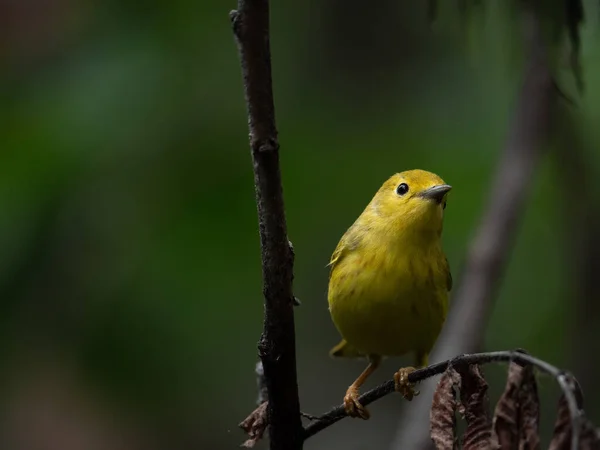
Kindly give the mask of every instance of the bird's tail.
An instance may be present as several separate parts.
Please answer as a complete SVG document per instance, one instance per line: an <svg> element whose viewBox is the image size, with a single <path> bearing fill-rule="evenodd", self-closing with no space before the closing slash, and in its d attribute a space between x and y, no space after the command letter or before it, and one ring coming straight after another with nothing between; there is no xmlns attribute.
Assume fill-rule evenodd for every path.
<svg viewBox="0 0 600 450"><path fill-rule="evenodd" d="M343 340L331 349L329 353L331 357L357 358L364 357L359 351L350 345L344 340Z"/></svg>

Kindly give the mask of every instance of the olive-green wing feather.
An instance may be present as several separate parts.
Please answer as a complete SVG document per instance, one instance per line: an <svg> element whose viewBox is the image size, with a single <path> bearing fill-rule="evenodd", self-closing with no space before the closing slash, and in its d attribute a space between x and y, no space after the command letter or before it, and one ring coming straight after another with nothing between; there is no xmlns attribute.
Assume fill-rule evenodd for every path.
<svg viewBox="0 0 600 450"><path fill-rule="evenodd" d="M329 276L331 277L332 272L336 264L340 263L343 258L347 253L349 251L356 249L358 242L360 238L357 233L351 233L351 231L354 227L354 224L342 237L336 247L327 266L331 267Z"/></svg>
<svg viewBox="0 0 600 450"><path fill-rule="evenodd" d="M330 259L330 262L327 264L332 270L336 263L340 261L343 255L345 245L343 237L338 243ZM331 275L331 270L330 273Z"/></svg>

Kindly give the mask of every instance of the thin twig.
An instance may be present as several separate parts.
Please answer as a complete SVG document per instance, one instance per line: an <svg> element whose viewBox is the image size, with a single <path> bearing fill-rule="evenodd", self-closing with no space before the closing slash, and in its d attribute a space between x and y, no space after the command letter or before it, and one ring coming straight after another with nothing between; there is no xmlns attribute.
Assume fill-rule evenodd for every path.
<svg viewBox="0 0 600 450"><path fill-rule="evenodd" d="M572 449L576 449L579 435L578 421L581 414L578 405L577 398L581 396L577 382L569 381L574 379L571 375L544 361L519 351L498 351L494 352L461 355L451 359L417 370L409 375L408 381L412 383L419 382L436 375L443 373L450 365L455 366L477 364L485 364L495 362L515 362L525 365L531 365L555 378L561 389L567 401L571 416L571 423L573 432L572 439ZM304 430L304 440L327 428L347 416L343 405L339 405L321 416L319 420L307 426ZM395 391L394 380L388 380L379 386L361 395L359 399L360 403L366 406Z"/></svg>
<svg viewBox="0 0 600 450"><path fill-rule="evenodd" d="M431 361L445 360L457 354L480 351L487 322L503 272L505 268L520 221L523 215L526 200L542 155L541 149L551 132L554 107L558 97L558 92L548 65L542 33L535 13L527 8L524 14L524 30L529 53L522 86L518 97L515 114L494 178L489 196L480 224L468 250L459 283L452 297L449 317L430 357ZM429 435L429 403L424 400L432 398L434 385L424 385L420 397L410 409L410 413L402 416L391 449L415 448L423 449L432 447Z"/></svg>
<svg viewBox="0 0 600 450"><path fill-rule="evenodd" d="M293 311L294 297L292 288L293 272L293 251L288 240L287 235L279 160L279 146L276 127L272 85L269 33L269 0L238 0L238 11L231 11L230 16L238 47L243 78L253 163L262 256L263 288L265 307L263 332L258 346L264 372L268 397L267 417L269 425L270 446L272 450L297 450L302 448L302 427L300 415L296 368L294 315Z"/></svg>

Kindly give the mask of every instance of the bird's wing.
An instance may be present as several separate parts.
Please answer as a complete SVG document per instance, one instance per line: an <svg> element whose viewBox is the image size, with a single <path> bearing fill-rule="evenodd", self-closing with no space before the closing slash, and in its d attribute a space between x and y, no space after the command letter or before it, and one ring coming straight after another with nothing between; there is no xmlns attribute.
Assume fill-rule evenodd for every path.
<svg viewBox="0 0 600 450"><path fill-rule="evenodd" d="M342 238L339 242L331 257L330 261L327 266L331 267L330 268L330 277L333 270L336 264L340 262L343 257L345 248L346 247L344 238Z"/></svg>
<svg viewBox="0 0 600 450"><path fill-rule="evenodd" d="M336 247L327 266L330 266L330 278L332 272L336 265L340 263L345 256L350 252L354 251L359 245L363 235L357 229L357 220L346 232L342 237Z"/></svg>

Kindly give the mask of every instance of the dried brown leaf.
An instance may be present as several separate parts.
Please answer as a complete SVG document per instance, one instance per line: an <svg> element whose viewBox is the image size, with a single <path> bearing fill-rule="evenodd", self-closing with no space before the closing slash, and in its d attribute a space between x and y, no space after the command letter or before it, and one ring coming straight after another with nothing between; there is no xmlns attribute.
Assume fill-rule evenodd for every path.
<svg viewBox="0 0 600 450"><path fill-rule="evenodd" d="M571 434L571 419L568 404L563 393L560 398L558 404L558 412L554 427L553 436L548 450L565 450L570 448Z"/></svg>
<svg viewBox="0 0 600 450"><path fill-rule="evenodd" d="M239 425L248 435L249 438L240 446L247 448L253 448L259 440L261 440L268 425L268 417L267 412L268 402L263 402L243 421Z"/></svg>
<svg viewBox="0 0 600 450"><path fill-rule="evenodd" d="M558 413L555 424L553 437L548 450L569 450L571 447L571 419L567 401L563 394L559 400ZM600 450L600 430L593 425L583 414L579 419L579 450Z"/></svg>
<svg viewBox="0 0 600 450"><path fill-rule="evenodd" d="M521 388L518 395L519 409L519 450L539 450L541 445L539 433L540 413L540 407L538 391L533 366L527 366L522 369L522 375Z"/></svg>
<svg viewBox="0 0 600 450"><path fill-rule="evenodd" d="M489 416L487 391L488 387L487 383L482 375L478 365L471 365L467 367L456 367L461 376L461 393L460 391L461 402L465 408L465 417L467 424L467 428L462 439L462 446L464 450L486 450L498 448L492 441L491 420Z"/></svg>
<svg viewBox="0 0 600 450"><path fill-rule="evenodd" d="M539 423L539 401L535 379L532 366L522 366L514 362L510 364L505 389L496 406L493 422L493 427L496 441L503 450L517 449L521 450L538 450L540 446L538 427Z"/></svg>
<svg viewBox="0 0 600 450"><path fill-rule="evenodd" d="M505 389L496 406L493 421L493 429L499 446L504 450L515 449L519 438L518 419L519 408L518 401L518 394L522 379L522 367L515 363L510 363Z"/></svg>
<svg viewBox="0 0 600 450"><path fill-rule="evenodd" d="M579 448L583 450L596 450L600 449L600 431L586 418L582 418L582 424L581 426Z"/></svg>
<svg viewBox="0 0 600 450"><path fill-rule="evenodd" d="M572 431L570 410L564 392L559 399L557 416L554 427L553 437L550 443L549 450L555 450L570 449L571 445ZM574 395L576 404L576 408L580 411L583 406L583 394L580 386L577 380L571 376L567 376L568 389L572 391ZM588 432L590 431L583 428L587 419L582 415L579 419L579 432L581 441L581 435L584 431Z"/></svg>
<svg viewBox="0 0 600 450"><path fill-rule="evenodd" d="M438 450L452 450L454 447L454 443L456 424L456 418L455 413L457 405L455 396L456 388L460 383L460 376L452 366L449 366L442 376L435 391L430 412L430 436L435 445Z"/></svg>

